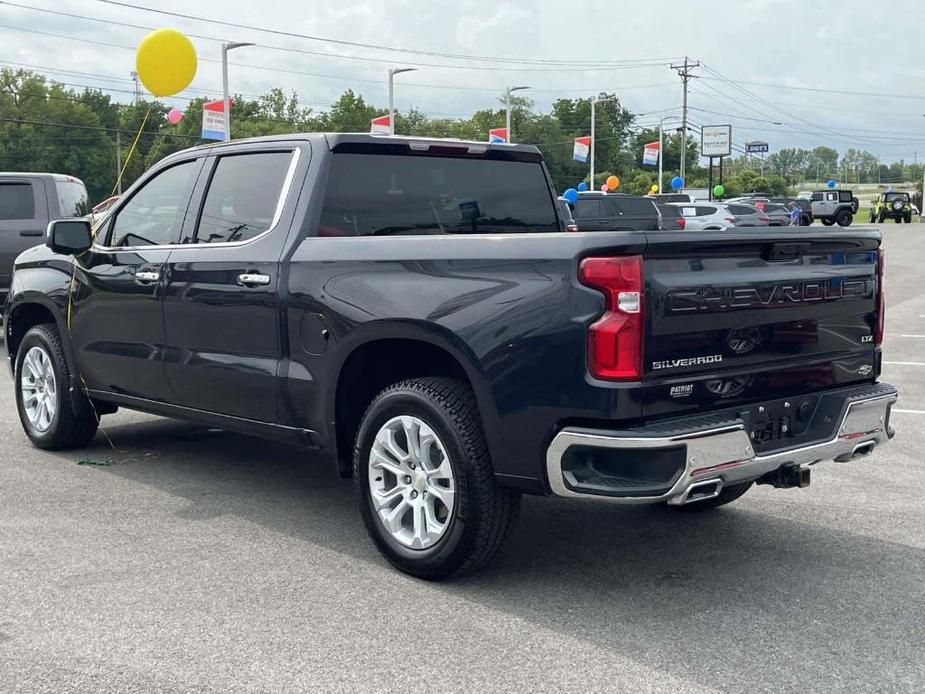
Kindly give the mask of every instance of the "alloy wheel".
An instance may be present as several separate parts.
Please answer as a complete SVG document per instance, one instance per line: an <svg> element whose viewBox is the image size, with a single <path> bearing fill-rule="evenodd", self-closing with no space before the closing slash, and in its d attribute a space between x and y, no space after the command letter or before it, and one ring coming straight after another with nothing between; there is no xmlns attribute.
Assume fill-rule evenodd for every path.
<svg viewBox="0 0 925 694"><path fill-rule="evenodd" d="M44 433L50 428L57 410L57 386L54 370L50 356L43 348L35 346L28 351L22 363L20 382L23 408L31 426L39 432Z"/></svg>

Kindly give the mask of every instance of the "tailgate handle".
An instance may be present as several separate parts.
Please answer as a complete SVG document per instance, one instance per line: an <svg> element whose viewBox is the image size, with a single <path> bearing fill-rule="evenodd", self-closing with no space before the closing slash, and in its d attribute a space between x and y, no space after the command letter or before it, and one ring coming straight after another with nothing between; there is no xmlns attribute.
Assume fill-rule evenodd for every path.
<svg viewBox="0 0 925 694"><path fill-rule="evenodd" d="M807 242L783 242L771 244L765 247L764 259L770 261L780 261L796 259L801 256L810 249L811 244Z"/></svg>

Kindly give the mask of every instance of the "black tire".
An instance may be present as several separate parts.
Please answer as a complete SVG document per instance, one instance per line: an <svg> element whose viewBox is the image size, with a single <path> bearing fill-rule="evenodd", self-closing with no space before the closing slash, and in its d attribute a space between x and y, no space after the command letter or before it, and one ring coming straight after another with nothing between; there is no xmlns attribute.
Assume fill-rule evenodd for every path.
<svg viewBox="0 0 925 694"><path fill-rule="evenodd" d="M911 211L910 213L906 213L904 216L904 220L906 224L911 224L912 222L912 216Z"/></svg>
<svg viewBox="0 0 925 694"><path fill-rule="evenodd" d="M672 508L684 511L691 512L708 510L716 508L732 502L744 495L752 486L754 482L751 481L722 487L719 495L713 498L678 506L669 506Z"/></svg>
<svg viewBox="0 0 925 694"><path fill-rule="evenodd" d="M491 560L501 548L519 512L520 494L496 484L483 429L474 396L467 384L450 378L421 378L400 382L382 391L372 402L363 417L354 447L353 474L362 517L370 537L388 561L401 571L426 580L437 580L473 572ZM400 415L411 415L423 420L439 437L443 443L455 478L456 494L446 530L432 546L422 549L413 549L399 542L384 526L373 506L369 480L370 453L377 433L386 422Z"/></svg>
<svg viewBox="0 0 925 694"><path fill-rule="evenodd" d="M886 217L885 210L881 209L878 215L878 220L877 218L878 223L883 224L885 221Z"/></svg>
<svg viewBox="0 0 925 694"><path fill-rule="evenodd" d="M823 225L827 226L831 226L835 223L833 219L829 217L823 217L825 218L821 218Z"/></svg>
<svg viewBox="0 0 925 694"><path fill-rule="evenodd" d="M876 219L876 218L875 214L873 210L871 210L870 215L870 220L869 218L870 223L875 223Z"/></svg>
<svg viewBox="0 0 925 694"><path fill-rule="evenodd" d="M802 214L800 220L800 226L811 226L813 221L811 217L806 214Z"/></svg>
<svg viewBox="0 0 925 694"><path fill-rule="evenodd" d="M18 350L15 365L15 388L17 407L21 423L26 434L36 447L46 450L64 450L82 447L92 441L98 429L99 421L88 398L81 392L70 392L72 380L59 331L54 324L40 324L30 329L23 338ZM49 357L56 384L55 392L56 410L47 429L42 431L29 420L24 403L21 384L23 364L28 353L37 346Z"/></svg>
<svg viewBox="0 0 925 694"><path fill-rule="evenodd" d="M839 226L844 227L850 226L853 220L853 216L851 212L843 209L836 214L835 221Z"/></svg>

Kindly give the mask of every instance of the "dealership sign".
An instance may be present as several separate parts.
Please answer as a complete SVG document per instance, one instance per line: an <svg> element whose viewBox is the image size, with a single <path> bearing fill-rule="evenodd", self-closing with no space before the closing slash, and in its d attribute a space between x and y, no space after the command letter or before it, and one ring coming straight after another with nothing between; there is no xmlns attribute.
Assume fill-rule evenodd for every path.
<svg viewBox="0 0 925 694"><path fill-rule="evenodd" d="M573 159L583 163L587 162L591 144L591 137L586 136L584 137L578 137L574 139L573 155Z"/></svg>
<svg viewBox="0 0 925 694"><path fill-rule="evenodd" d="M660 143L658 141L650 143L644 145L643 159L642 164L654 166L658 163L660 148Z"/></svg>
<svg viewBox="0 0 925 694"><path fill-rule="evenodd" d="M767 142L757 141L751 141L746 143L746 153L767 153L769 150L769 146Z"/></svg>
<svg viewBox="0 0 925 694"><path fill-rule="evenodd" d="M370 134L378 134L387 135L391 134L391 119L390 115L385 115L371 119L370 124Z"/></svg>
<svg viewBox="0 0 925 694"><path fill-rule="evenodd" d="M701 156L708 157L724 157L731 155L731 142L732 138L731 133L732 128L731 125L716 125L712 126L703 126L701 130Z"/></svg>
<svg viewBox="0 0 925 694"><path fill-rule="evenodd" d="M225 139L224 100L203 103L201 139L221 140Z"/></svg>
<svg viewBox="0 0 925 694"><path fill-rule="evenodd" d="M507 128L494 128L489 130L489 143L495 144L508 143L508 132Z"/></svg>

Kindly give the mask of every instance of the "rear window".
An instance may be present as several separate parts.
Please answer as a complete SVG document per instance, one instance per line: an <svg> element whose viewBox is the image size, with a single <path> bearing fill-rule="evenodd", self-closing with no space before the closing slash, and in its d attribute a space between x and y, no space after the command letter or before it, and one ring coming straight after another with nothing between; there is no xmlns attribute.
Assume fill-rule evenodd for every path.
<svg viewBox="0 0 925 694"><path fill-rule="evenodd" d="M757 210L753 208L747 206L741 205L729 205L728 207L731 213L736 216L743 215L752 215L757 214Z"/></svg>
<svg viewBox="0 0 925 694"><path fill-rule="evenodd" d="M9 220L23 220L35 218L35 211L33 190L31 183L0 183L0 219Z"/></svg>
<svg viewBox="0 0 925 694"><path fill-rule="evenodd" d="M710 216L716 214L717 210L715 207L709 206L696 206L696 212L697 216Z"/></svg>
<svg viewBox="0 0 925 694"><path fill-rule="evenodd" d="M555 206L543 167L540 163L530 162L411 155L336 153L333 157L319 228L319 236L338 236L550 232L559 231Z"/></svg>
<svg viewBox="0 0 925 694"><path fill-rule="evenodd" d="M679 206L659 204L657 207L663 218L674 219L680 218L682 215Z"/></svg>
<svg viewBox="0 0 925 694"><path fill-rule="evenodd" d="M624 214L647 216L655 216L657 213L653 202L649 199L642 197L628 197L611 198L608 202L616 203Z"/></svg>
<svg viewBox="0 0 925 694"><path fill-rule="evenodd" d="M908 193L886 193L885 196L886 201L900 200L905 201L909 201L910 197Z"/></svg>
<svg viewBox="0 0 925 694"><path fill-rule="evenodd" d="M56 180L55 183L61 216L65 218L87 216L91 211L87 191L83 183L75 179L66 181Z"/></svg>
<svg viewBox="0 0 925 694"><path fill-rule="evenodd" d="M851 191L839 191L839 197L840 201L845 202L852 202L853 198Z"/></svg>

